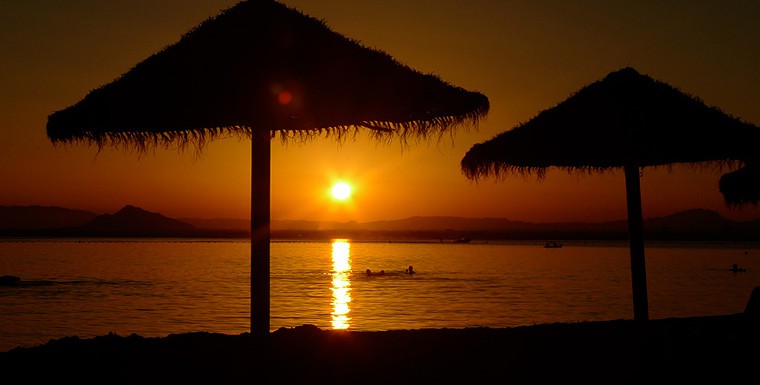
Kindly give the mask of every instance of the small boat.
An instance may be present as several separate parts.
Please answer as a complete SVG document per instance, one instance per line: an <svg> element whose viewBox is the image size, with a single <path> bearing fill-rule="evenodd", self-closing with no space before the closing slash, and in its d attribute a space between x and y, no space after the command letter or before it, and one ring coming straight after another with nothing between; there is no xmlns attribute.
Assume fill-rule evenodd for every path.
<svg viewBox="0 0 760 385"><path fill-rule="evenodd" d="M463 238L459 238L452 241L452 243L467 243L471 242L471 239L466 237L461 237Z"/></svg>
<svg viewBox="0 0 760 385"><path fill-rule="evenodd" d="M561 248L562 246L562 244L555 241L545 242L544 248Z"/></svg>

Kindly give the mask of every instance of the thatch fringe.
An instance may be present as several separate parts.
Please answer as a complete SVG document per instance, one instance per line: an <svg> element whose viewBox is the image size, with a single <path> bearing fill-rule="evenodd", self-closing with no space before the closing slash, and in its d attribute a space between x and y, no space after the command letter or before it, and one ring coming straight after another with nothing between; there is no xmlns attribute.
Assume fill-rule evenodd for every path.
<svg viewBox="0 0 760 385"><path fill-rule="evenodd" d="M731 208L756 207L760 201L760 163L755 158L742 164L742 166L723 175L719 180L719 190L723 195L725 204Z"/></svg>
<svg viewBox="0 0 760 385"><path fill-rule="evenodd" d="M463 161L461 169L464 175L469 179L478 182L491 178L498 181L503 181L512 176L517 176L525 178L534 176L539 180L544 180L551 169L573 175L588 175L609 173L622 170L623 166L554 166L550 165L544 166L519 166L505 162L471 163ZM697 169L707 172L720 172L742 166L745 162L734 159L715 160L692 162L687 162L646 166L647 169L665 169L670 172L677 168ZM644 175L643 169L640 174Z"/></svg>
<svg viewBox="0 0 760 385"><path fill-rule="evenodd" d="M64 138L49 138L54 145L68 144L96 146L99 151L105 147L111 147L124 150L131 153L143 154L160 149L177 149L180 153L194 148L196 155L200 155L208 144L215 140L232 137L251 140L253 131L251 127L236 125L224 127L213 127L196 130L146 131L121 131L83 130ZM397 140L404 146L409 139L422 140L437 136L439 141L447 132L451 135L461 126L477 129L479 122L487 115L487 108L460 116L437 117L429 121L418 120L409 122L366 121L356 125L347 125L299 130L272 130L271 139L279 138L284 146L292 142L303 143L322 137L335 140L341 144L350 139L355 140L363 129L368 129L370 138L379 142Z"/></svg>
<svg viewBox="0 0 760 385"><path fill-rule="evenodd" d="M536 175L540 180L545 177L547 169L551 167L571 173L596 173L622 168L627 164L658 168L678 165L693 168L716 168L720 170L740 164L754 155L756 142L760 137L760 129L713 106L706 105L698 98L665 83L640 74L632 68L625 68L611 73L603 80L591 83L553 107L539 112L535 117L472 147L461 160L461 169L466 177L476 180L489 177L501 179L509 175Z"/></svg>
<svg viewBox="0 0 760 385"><path fill-rule="evenodd" d="M157 148L176 148L181 151L192 147L199 155L210 141L224 137L252 138L253 130L270 130L272 138L279 136L282 142L304 142L319 137L329 137L341 142L357 136L360 128L368 128L372 138L382 142L397 138L405 145L408 140L442 136L467 123L474 125L488 113L489 103L485 95L453 86L434 75L425 75L399 62L384 51L363 47L358 42L330 30L325 23L276 2L259 0L243 2L203 22L183 35L178 42L149 57L112 82L94 90L78 103L50 115L47 127L48 137L54 143L83 143L100 147L113 146L141 153ZM279 101L279 88L292 91L289 102Z"/></svg>

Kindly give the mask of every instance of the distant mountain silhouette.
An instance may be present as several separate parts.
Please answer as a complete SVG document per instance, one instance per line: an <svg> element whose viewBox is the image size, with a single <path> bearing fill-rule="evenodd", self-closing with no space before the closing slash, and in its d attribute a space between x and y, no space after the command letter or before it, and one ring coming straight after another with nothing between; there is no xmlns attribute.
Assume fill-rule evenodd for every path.
<svg viewBox="0 0 760 385"><path fill-rule="evenodd" d="M168 235L189 233L195 231L195 227L189 224L175 219L169 218L161 214L147 211L131 205L127 205L114 214L106 214L100 215L88 222L75 228L78 233L96 236L100 235L117 236L136 236L159 235Z"/></svg>
<svg viewBox="0 0 760 385"><path fill-rule="evenodd" d="M52 206L44 206L34 205L32 206L0 206L0 230L31 230L80 226L95 218L98 214L86 211L70 209Z"/></svg>
<svg viewBox="0 0 760 385"><path fill-rule="evenodd" d="M431 217L410 217L404 219L361 223L355 222L273 221L271 226L274 237L287 238L331 237L400 238L425 238L456 239L462 237L483 239L628 239L628 226L627 219L594 223L590 222L572 222L538 223L511 220L503 218L467 218L444 216ZM649 218L644 221L645 240L745 240L760 241L760 220L741 222L724 219L718 212L702 209L693 209L662 217Z"/></svg>
<svg viewBox="0 0 760 385"><path fill-rule="evenodd" d="M416 216L403 219L366 222L324 222L318 221L272 220L271 227L273 239L325 239L346 237L356 239L379 240L431 239L450 240L465 237L475 239L628 239L627 221L535 223L498 218L468 218L445 216ZM249 237L250 223L248 219L217 218L213 219L176 219L128 205L115 213L99 215L79 210L73 210L56 207L26 206L0 206L0 236L97 236L130 237ZM760 241L760 219L743 222L728 220L715 211L700 209L693 209L666 216L645 219L644 228L645 240L697 240Z"/></svg>
<svg viewBox="0 0 760 385"><path fill-rule="evenodd" d="M673 231L687 233L691 232L706 233L718 233L733 228L740 223L723 218L719 213L713 211L701 209L693 209L676 213L668 216L650 219L646 221L645 231L654 232L668 232Z"/></svg>
<svg viewBox="0 0 760 385"><path fill-rule="evenodd" d="M0 236L41 236L64 237L244 237L249 234L244 231L209 229L200 229L188 223L130 205L126 205L114 214L105 214L99 215L92 213L55 207L25 206L0 206Z"/></svg>
<svg viewBox="0 0 760 385"><path fill-rule="evenodd" d="M188 223L199 229L231 230L232 231L249 231L250 227L250 219L234 218L178 218L178 220Z"/></svg>
<svg viewBox="0 0 760 385"><path fill-rule="evenodd" d="M433 217L412 217L404 219L361 223L353 222L343 222L272 221L272 231L282 231L290 229L329 231L344 230L353 231L418 232L450 232L453 237L457 233L478 233L487 237L500 237L505 235L514 238L530 236L543 237L547 236L594 238L627 238L628 224L626 220L599 222L572 222L538 223L511 220L503 218L468 218L441 216ZM743 238L753 235L760 238L760 220L744 222L731 221L720 216L717 212L700 209L694 209L667 216L645 219L645 231L648 235L660 238L670 235L682 235L709 236L713 234L723 235L740 234Z"/></svg>

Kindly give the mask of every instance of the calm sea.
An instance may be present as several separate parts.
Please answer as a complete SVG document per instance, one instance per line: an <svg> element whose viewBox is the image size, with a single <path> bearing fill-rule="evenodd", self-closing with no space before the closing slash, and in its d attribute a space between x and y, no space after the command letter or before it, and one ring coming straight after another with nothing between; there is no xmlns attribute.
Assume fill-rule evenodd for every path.
<svg viewBox="0 0 760 385"><path fill-rule="evenodd" d="M271 329L312 324L324 329L377 330L431 328L506 327L544 323L626 319L633 318L627 243L565 241L562 248L544 248L542 242L474 242L463 244L431 242L387 243L339 240L322 242L273 242L271 246ZM237 334L249 331L250 281L250 243L240 240L6 239L0 241L0 275L20 276L25 284L0 288L0 351L45 343L50 339L76 335L85 338L114 333L121 335L137 334L148 337L195 331ZM760 243L689 243L649 243L646 248L650 318L661 318L742 313L753 288L760 285ZM734 262L747 271L735 273L730 270ZM413 265L416 275L404 274L408 265ZM366 269L386 274L367 276Z"/></svg>

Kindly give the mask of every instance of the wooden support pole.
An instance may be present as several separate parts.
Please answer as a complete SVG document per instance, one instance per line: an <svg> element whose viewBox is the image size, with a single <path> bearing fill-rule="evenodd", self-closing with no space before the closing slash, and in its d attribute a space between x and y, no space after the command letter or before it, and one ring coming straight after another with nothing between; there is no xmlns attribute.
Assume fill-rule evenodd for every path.
<svg viewBox="0 0 760 385"><path fill-rule="evenodd" d="M251 194L251 296L251 334L257 336L268 335L270 331L270 216L271 152L271 138L269 130L254 130L252 137Z"/></svg>
<svg viewBox="0 0 760 385"><path fill-rule="evenodd" d="M644 246L643 233L643 219L641 203L640 176L639 167L634 164L630 164L625 166L625 172L627 203L628 227L630 243L631 276L632 281L634 316L634 320L639 321L648 321L648 310L647 287Z"/></svg>

